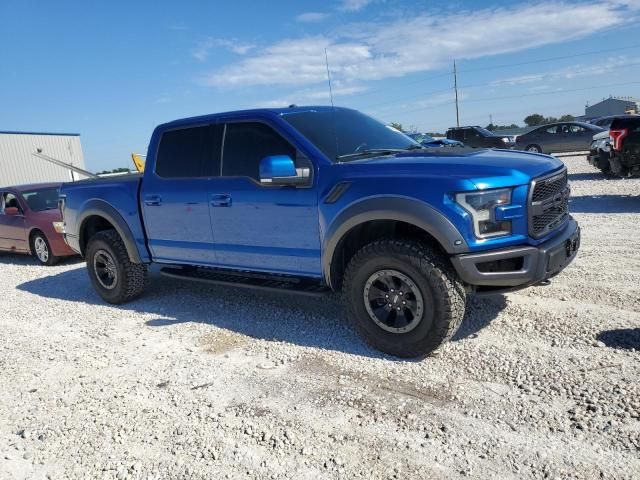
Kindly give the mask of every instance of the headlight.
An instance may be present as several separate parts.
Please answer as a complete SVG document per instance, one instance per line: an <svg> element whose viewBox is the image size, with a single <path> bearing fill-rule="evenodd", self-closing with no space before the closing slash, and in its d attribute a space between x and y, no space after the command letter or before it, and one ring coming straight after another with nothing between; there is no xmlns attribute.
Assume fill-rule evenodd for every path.
<svg viewBox="0 0 640 480"><path fill-rule="evenodd" d="M496 220L495 215L495 211L498 206L511 204L512 189L496 189L492 190L460 193L456 194L456 202L466 210L471 215L473 223L475 236L480 239L498 236L507 235L511 233L511 220Z"/></svg>
<svg viewBox="0 0 640 480"><path fill-rule="evenodd" d="M64 222L53 222L53 227L56 232L61 234L64 233Z"/></svg>
<svg viewBox="0 0 640 480"><path fill-rule="evenodd" d="M504 137L501 139L503 143L510 143L510 139L508 137Z"/></svg>

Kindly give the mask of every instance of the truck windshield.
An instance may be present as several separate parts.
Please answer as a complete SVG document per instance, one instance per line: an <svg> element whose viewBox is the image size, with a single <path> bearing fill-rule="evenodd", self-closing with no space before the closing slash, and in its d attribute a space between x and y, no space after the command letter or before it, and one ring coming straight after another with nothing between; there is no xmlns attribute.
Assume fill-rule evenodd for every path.
<svg viewBox="0 0 640 480"><path fill-rule="evenodd" d="M31 210L37 212L54 209L58 208L59 187L51 187L30 191L26 191L22 192L22 195Z"/></svg>
<svg viewBox="0 0 640 480"><path fill-rule="evenodd" d="M363 156L388 153L421 148L418 143L399 131L355 110L338 108L331 110L314 110L286 113L282 114L282 118L290 124L311 142L333 162L344 162L358 159Z"/></svg>

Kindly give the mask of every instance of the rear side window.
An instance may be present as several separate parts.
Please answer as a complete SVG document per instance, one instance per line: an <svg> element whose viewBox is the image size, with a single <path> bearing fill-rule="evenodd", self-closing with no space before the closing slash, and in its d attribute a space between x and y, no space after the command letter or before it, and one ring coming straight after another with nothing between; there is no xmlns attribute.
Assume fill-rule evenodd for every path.
<svg viewBox="0 0 640 480"><path fill-rule="evenodd" d="M231 123L227 125L224 147L222 171L222 176L243 176L259 180L259 163L265 157L273 155L286 155L296 161L296 149L286 140L269 126L265 124L256 122L249 122L245 123Z"/></svg>
<svg viewBox="0 0 640 480"><path fill-rule="evenodd" d="M158 176L165 178L184 178L216 176L220 174L220 159L222 127L217 124L167 131L162 135L156 161L155 171Z"/></svg>

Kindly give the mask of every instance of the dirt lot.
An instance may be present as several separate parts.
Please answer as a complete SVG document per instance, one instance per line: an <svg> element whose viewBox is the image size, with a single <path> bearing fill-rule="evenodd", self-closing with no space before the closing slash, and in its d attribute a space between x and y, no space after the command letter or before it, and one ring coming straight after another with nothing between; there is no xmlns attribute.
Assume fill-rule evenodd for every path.
<svg viewBox="0 0 640 480"><path fill-rule="evenodd" d="M145 297L119 309L101 303L91 288L83 264L72 261L51 269L36 266L31 259L8 255L0 256L0 478L141 478L459 478L640 478L640 180L605 180L580 157L567 158L573 195L572 210L583 228L583 244L578 260L549 286L471 301L472 307L454 341L424 361L400 361L366 348L346 323L338 302L252 294L241 290L175 284L153 273Z"/></svg>

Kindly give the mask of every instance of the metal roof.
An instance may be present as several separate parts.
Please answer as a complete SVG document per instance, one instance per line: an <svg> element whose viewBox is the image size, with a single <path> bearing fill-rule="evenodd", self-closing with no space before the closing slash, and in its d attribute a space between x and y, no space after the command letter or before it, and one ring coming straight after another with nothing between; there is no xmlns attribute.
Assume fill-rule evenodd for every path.
<svg viewBox="0 0 640 480"><path fill-rule="evenodd" d="M17 131L1 131L0 129L0 134L4 134L25 135L40 135L63 136L80 136L80 133L66 133L44 132L39 132Z"/></svg>

